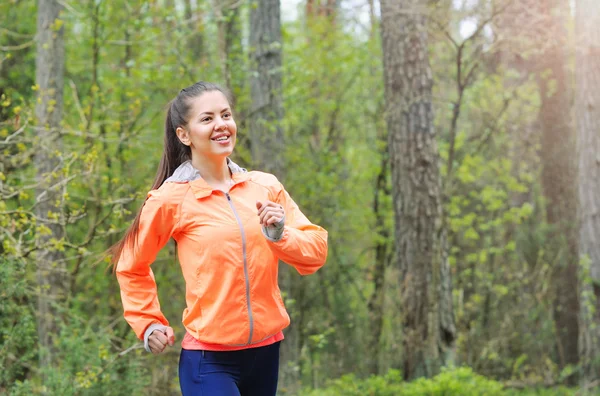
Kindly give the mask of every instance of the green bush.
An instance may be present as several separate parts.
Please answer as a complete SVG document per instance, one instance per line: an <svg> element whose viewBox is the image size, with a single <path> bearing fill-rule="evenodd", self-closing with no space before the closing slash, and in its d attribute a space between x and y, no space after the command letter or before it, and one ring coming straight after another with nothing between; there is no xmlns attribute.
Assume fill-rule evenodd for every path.
<svg viewBox="0 0 600 396"><path fill-rule="evenodd" d="M306 396L335 396L339 395L352 396L390 396L401 395L403 383L400 371L396 370L390 370L385 376L372 376L366 379L359 379L353 374L345 375L338 379L332 380L327 388L314 390L306 390L300 394Z"/></svg>
<svg viewBox="0 0 600 396"><path fill-rule="evenodd" d="M422 378L411 382L403 382L401 374L398 370L390 370L385 376L372 376L363 380L357 378L353 375L347 375L332 381L327 388L310 391L306 391L303 395L308 396L332 396L336 395L359 396L397 396L438 395L449 396L502 395L502 384L474 373L470 368L462 368L448 369L431 379Z"/></svg>
<svg viewBox="0 0 600 396"><path fill-rule="evenodd" d="M475 373L468 366L459 368L444 369L440 374L430 379L422 378L409 382L403 382L401 374L398 370L390 370L385 376L372 376L362 380L351 374L331 381L326 388L313 390L306 389L300 396L494 396L498 395L505 396L562 396L573 395L575 391L564 387L543 389L505 390L502 383L487 378Z"/></svg>
<svg viewBox="0 0 600 396"><path fill-rule="evenodd" d="M53 395L100 395L107 396L132 395L143 394L145 389L148 385L149 374L147 369L143 367L143 350L138 348L134 349L123 356L119 356L119 350L114 348L110 332L100 330L89 321L77 318L72 311L69 320L64 323L57 341L57 348L54 365L37 369L34 375L30 375L27 379L17 380L9 386L7 390L9 395L16 396L47 393Z"/></svg>
<svg viewBox="0 0 600 396"><path fill-rule="evenodd" d="M431 379L421 378L404 385L401 395L412 396L422 395L441 396L474 396L485 395L494 396L503 394L501 383L486 378L473 372L471 368L465 367L443 370L440 374Z"/></svg>

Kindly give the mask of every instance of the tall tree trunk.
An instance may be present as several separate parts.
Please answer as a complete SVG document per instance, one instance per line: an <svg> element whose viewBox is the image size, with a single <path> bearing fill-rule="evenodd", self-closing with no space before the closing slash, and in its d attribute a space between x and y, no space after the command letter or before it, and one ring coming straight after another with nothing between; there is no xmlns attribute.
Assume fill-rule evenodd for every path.
<svg viewBox="0 0 600 396"><path fill-rule="evenodd" d="M285 146L283 131L281 123L284 115L282 91L282 39L279 0L256 0L251 8L249 41L250 47L250 78L251 100L248 122L253 166L274 174L281 179L284 175L283 162ZM298 381L298 372L292 368L299 360L299 350L300 330L294 319L294 313L290 312L292 323L285 333L286 340L282 343L280 365L280 385L292 389ZM279 265L279 285L287 299L294 299L301 307L303 298L301 285L288 265Z"/></svg>
<svg viewBox="0 0 600 396"><path fill-rule="evenodd" d="M66 288L68 284L66 268L63 255L58 249L50 247L52 240L60 241L63 236L63 227L56 221L62 219L60 204L62 198L61 189L57 184L56 171L60 164L59 157L54 153L61 150L61 140L59 134L60 123L62 118L64 61L64 29L60 14L62 7L58 0L38 0L36 65L36 83L38 87L38 98L35 109L36 131L40 143L35 156L35 163L37 167L37 199L36 214L49 229L50 233L38 235L37 268L37 278L39 290L38 305L38 334L40 346L40 363L43 368L52 363L53 341L59 332L58 324L60 320L57 306L64 299Z"/></svg>
<svg viewBox="0 0 600 396"><path fill-rule="evenodd" d="M234 0L213 0L213 6L217 23L218 58L221 65L221 76L227 87L234 93L234 97L241 96L244 84L243 79L245 77L244 68L244 59L242 41L242 35L240 23L240 4Z"/></svg>
<svg viewBox="0 0 600 396"><path fill-rule="evenodd" d="M578 317L579 309L577 289L578 251L576 162L576 147L570 114L571 110L571 90L568 83L567 60L568 36L566 28L568 12L568 3L564 0L541 0L546 35L544 42L545 47L538 59L538 81L541 96L540 123L542 130L541 155L542 161L542 181L543 193L546 199L546 213L547 221L551 228L548 256L553 265L552 281L555 298L553 312L557 336L557 346L560 368L578 363Z"/></svg>
<svg viewBox="0 0 600 396"><path fill-rule="evenodd" d="M230 5L230 1L216 0L212 0L213 9L214 11L217 24L217 48L218 58L221 69L221 76L227 87L230 87L230 73L228 65L228 55L226 42L227 32L226 30L227 26L225 15Z"/></svg>
<svg viewBox="0 0 600 396"><path fill-rule="evenodd" d="M577 119L579 171L580 235L579 256L583 263L589 264L589 271L584 271L580 285L581 306L579 347L584 381L589 382L595 380L600 372L600 242L597 238L600 234L600 206L597 199L600 194L600 163L597 158L600 151L600 4L595 0L578 0L576 4L576 76L577 88L575 102Z"/></svg>
<svg viewBox="0 0 600 396"><path fill-rule="evenodd" d="M390 264L392 256L391 252L392 248L391 231L386 225L385 218L389 212L384 204L391 195L388 178L389 172L389 148L387 144L387 133L378 133L378 143L381 143L379 154L381 158L379 171L377 175L373 200L373 212L378 235L375 247L375 260L372 267L373 291L368 301L369 325L368 352L369 350L369 373L377 375L381 374L382 368L380 363L382 353L381 338L383 331L385 288L385 279L386 271ZM369 0L370 34L370 42L373 44L377 43L378 23L374 0ZM384 113L382 102L375 114L377 120L372 120L376 124L379 120L379 114ZM371 75L378 75L374 64L370 64Z"/></svg>
<svg viewBox="0 0 600 396"><path fill-rule="evenodd" d="M228 17L226 27L226 38L225 43L227 51L228 73L228 79L227 84L236 97L240 97L243 92L245 84L246 72L246 61L244 53L242 34L242 28L240 14L240 6L238 5L228 10Z"/></svg>
<svg viewBox="0 0 600 396"><path fill-rule="evenodd" d="M196 65L200 68L204 67L206 60L206 52L203 34L204 32L204 22L202 18L202 9L204 0L198 0L197 2L196 9L193 8L193 4L194 0L184 0L185 12L185 16L192 32L187 41L187 48L190 48L192 54L192 58L196 63Z"/></svg>
<svg viewBox="0 0 600 396"><path fill-rule="evenodd" d="M402 291L403 347L403 375L408 379L436 374L444 363L445 353L453 347L455 334L451 300L447 301L449 275L447 257L444 252L445 236L442 224L441 189L438 152L435 137L432 97L433 80L428 55L427 15L427 0L381 0L383 56L387 121L395 218L395 244L397 252L397 265L401 273Z"/></svg>
<svg viewBox="0 0 600 396"><path fill-rule="evenodd" d="M258 0L252 8L250 18L250 71L251 95L252 99L249 124L252 149L252 156L254 165L268 172L274 173L278 176L282 176L284 140L281 122L283 116L282 85L282 41L280 17L280 5L278 0Z"/></svg>

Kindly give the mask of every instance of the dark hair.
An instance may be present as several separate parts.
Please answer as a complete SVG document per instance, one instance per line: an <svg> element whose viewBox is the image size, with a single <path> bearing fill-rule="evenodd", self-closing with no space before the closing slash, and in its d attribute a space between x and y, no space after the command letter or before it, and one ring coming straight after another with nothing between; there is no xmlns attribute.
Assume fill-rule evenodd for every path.
<svg viewBox="0 0 600 396"><path fill-rule="evenodd" d="M191 158L191 151L190 147L183 144L176 135L176 129L186 125L189 121L189 115L192 99L196 98L207 92L218 91L224 94L228 101L231 107L233 107L233 100L229 91L213 83L200 81L187 88L182 89L174 99L169 102L165 121L164 148L163 152L151 190L159 188L167 178L171 176L180 165ZM122 239L110 248L108 251L111 256L111 262L114 271L121 256L123 250L129 243L134 247L137 243L137 236L139 229L141 215L145 201L138 212L133 222L125 233Z"/></svg>

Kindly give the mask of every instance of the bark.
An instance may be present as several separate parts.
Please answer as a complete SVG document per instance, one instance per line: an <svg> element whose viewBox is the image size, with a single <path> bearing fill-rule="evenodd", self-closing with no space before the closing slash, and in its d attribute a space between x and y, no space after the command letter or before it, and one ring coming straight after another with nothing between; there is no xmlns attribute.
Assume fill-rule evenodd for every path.
<svg viewBox="0 0 600 396"><path fill-rule="evenodd" d="M50 235L38 235L37 268L37 280L39 289L38 306L38 334L40 346L40 363L43 368L52 363L54 345L53 341L59 333L60 316L58 306L64 299L68 280L63 254L58 250L48 246L52 240L62 240L64 233L63 227L51 220L55 218L61 221L62 215L60 206L61 190L56 185L58 181L54 171L61 165L56 153L61 151L61 140L59 134L60 123L62 118L64 62L64 28L60 19L61 6L59 0L40 0L38 4L36 64L36 83L38 87L38 98L35 109L36 131L40 143L35 158L38 187L36 192L37 198L36 214L43 222L50 221L46 225L50 231Z"/></svg>
<svg viewBox="0 0 600 396"><path fill-rule="evenodd" d="M576 4L576 81L577 87L575 100L578 140L578 160L580 218L579 238L580 236L579 255L585 268L589 266L589 271L583 271L580 284L581 309L580 318L579 348L584 382L590 383L596 379L600 370L600 245L597 238L600 233L600 204L597 198L600 194L600 163L597 156L600 151L600 71L600 4L595 0L578 0Z"/></svg>
<svg viewBox="0 0 600 396"><path fill-rule="evenodd" d="M228 62L226 39L227 32L226 31L227 22L224 14L227 10L229 1L217 0L213 0L212 2L217 24L217 50L221 71L221 77L229 88L230 84L230 76Z"/></svg>
<svg viewBox="0 0 600 396"><path fill-rule="evenodd" d="M283 162L285 146L283 131L281 123L284 113L282 91L282 42L280 4L279 0L256 0L251 8L249 45L250 49L250 82L251 98L250 111L246 118L248 122L252 159L254 167L276 175L281 180L284 175ZM279 265L279 285L286 299L294 299L301 312L290 311L292 322L285 332L286 341L281 345L280 368L280 387L292 391L298 383L298 371L291 365L299 362L301 338L300 324L303 320L302 310L303 294L303 285L288 265Z"/></svg>
<svg viewBox="0 0 600 396"><path fill-rule="evenodd" d="M564 0L542 0L540 4L546 30L543 50L538 59L537 68L541 99L540 122L542 129L541 154L542 164L542 188L546 203L546 219L551 228L547 250L550 262L553 266L552 283L554 296L553 314L557 336L558 363L561 369L568 365L576 365L578 361L578 317L579 307L577 291L578 248L577 219L576 149L574 132L570 115L571 91L568 83L567 58L567 43L566 17L568 13L568 3Z"/></svg>
<svg viewBox="0 0 600 396"><path fill-rule="evenodd" d="M221 76L227 87L234 93L234 97L240 96L243 89L244 62L243 55L242 35L240 23L240 6L235 0L221 1L213 0L213 6L217 23L218 56L221 67Z"/></svg>
<svg viewBox="0 0 600 396"><path fill-rule="evenodd" d="M442 224L441 187L438 152L435 137L432 97L433 78L428 56L426 0L381 0L383 56L387 121L395 218L395 245L397 252L396 264L400 271L402 286L403 356L403 373L406 379L435 375L444 363L447 352L452 350L455 336L452 302L449 298L450 273L446 256L444 252L445 234Z"/></svg>
<svg viewBox="0 0 600 396"><path fill-rule="evenodd" d="M184 4L185 6L185 15L191 30L192 30L192 34L189 36L186 48L190 48L192 55L192 59L195 61L197 66L201 68L206 64L206 53L204 39L203 35L204 29L202 14L201 10L204 0L197 0L197 9L193 9L193 0L186 0Z"/></svg>
<svg viewBox="0 0 600 396"><path fill-rule="evenodd" d="M283 164L284 137L281 122L283 115L282 86L282 40L280 18L280 5L278 0L258 0L252 8L250 26L251 96L252 98L249 127L254 165L267 172L273 173L278 176L282 176Z"/></svg>

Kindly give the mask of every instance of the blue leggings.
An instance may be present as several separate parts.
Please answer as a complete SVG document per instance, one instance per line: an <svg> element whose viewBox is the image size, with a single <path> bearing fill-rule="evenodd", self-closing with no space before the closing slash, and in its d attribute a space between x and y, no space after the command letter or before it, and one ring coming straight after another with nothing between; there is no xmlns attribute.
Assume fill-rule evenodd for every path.
<svg viewBox="0 0 600 396"><path fill-rule="evenodd" d="M179 364L179 375L180 385L183 396L243 396L247 395L266 396L276 396L279 362L279 352L280 342L267 346L236 351L220 352L189 350L182 349Z"/></svg>

